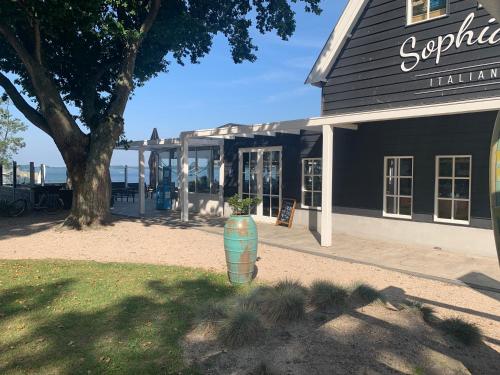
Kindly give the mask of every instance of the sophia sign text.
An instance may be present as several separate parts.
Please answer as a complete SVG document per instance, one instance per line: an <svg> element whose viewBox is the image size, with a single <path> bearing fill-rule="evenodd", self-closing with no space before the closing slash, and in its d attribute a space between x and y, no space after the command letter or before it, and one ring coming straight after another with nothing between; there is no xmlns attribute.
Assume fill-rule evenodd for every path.
<svg viewBox="0 0 500 375"><path fill-rule="evenodd" d="M458 32L445 35L429 41L421 51L418 51L416 47L417 43L417 38L413 36L404 41L400 49L400 55L403 60L401 67L402 72L409 72L417 68L420 63L429 59L435 59L435 64L439 66L443 53L453 48L459 49L464 44L468 46L479 45L495 45L500 43L500 28L492 30L491 25L497 21L493 18L488 21L489 25L485 27L478 33L470 29L471 25L475 17L475 13L470 13L462 24Z"/></svg>

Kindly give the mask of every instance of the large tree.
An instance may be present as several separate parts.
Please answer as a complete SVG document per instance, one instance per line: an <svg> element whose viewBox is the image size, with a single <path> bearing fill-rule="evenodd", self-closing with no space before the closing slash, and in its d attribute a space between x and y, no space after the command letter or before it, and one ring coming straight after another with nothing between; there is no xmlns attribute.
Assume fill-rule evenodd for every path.
<svg viewBox="0 0 500 375"><path fill-rule="evenodd" d="M249 33L254 26L260 33L275 32L285 41L295 31L295 14L291 3L303 3L306 12L320 13L319 0L2 0L0 4L0 83L15 105L31 123L53 138L66 164L74 192L73 207L66 223L78 227L100 223L108 218L110 197L109 166L113 149L124 133L124 111L129 98L135 88L167 69L170 59L182 64L187 60L195 64L210 51L215 36L220 33L228 39L234 62L255 61L256 48Z"/></svg>

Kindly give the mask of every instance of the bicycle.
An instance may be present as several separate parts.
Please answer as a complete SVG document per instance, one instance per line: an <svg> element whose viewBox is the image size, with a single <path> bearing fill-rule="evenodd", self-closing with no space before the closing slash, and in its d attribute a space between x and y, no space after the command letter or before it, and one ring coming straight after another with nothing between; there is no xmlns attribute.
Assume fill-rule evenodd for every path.
<svg viewBox="0 0 500 375"><path fill-rule="evenodd" d="M45 194L41 194L39 201L33 205L33 211L43 211L47 213L56 213L62 211L64 208L64 201L60 198L58 194L47 194L43 193Z"/></svg>
<svg viewBox="0 0 500 375"><path fill-rule="evenodd" d="M0 204L0 211L5 212L5 214L9 217L18 217L24 214L26 211L28 207L28 203L26 200L21 198L22 199L18 199L11 202L6 201L2 201Z"/></svg>

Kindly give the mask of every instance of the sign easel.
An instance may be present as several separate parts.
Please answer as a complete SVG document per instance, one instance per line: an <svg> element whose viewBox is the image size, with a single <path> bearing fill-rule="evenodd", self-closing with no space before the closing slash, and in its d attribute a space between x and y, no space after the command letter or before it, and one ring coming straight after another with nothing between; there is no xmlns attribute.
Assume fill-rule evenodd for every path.
<svg viewBox="0 0 500 375"><path fill-rule="evenodd" d="M296 200L294 199L282 199L282 202L280 211L277 218L276 225L283 225L289 227L287 228L291 228L293 223L293 219L296 207Z"/></svg>

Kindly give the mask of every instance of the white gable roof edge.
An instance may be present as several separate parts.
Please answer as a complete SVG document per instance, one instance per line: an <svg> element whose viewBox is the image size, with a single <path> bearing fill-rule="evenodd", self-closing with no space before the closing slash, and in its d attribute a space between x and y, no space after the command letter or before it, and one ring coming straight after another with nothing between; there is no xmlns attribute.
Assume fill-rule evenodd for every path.
<svg viewBox="0 0 500 375"><path fill-rule="evenodd" d="M346 41L350 38L350 34L354 26L357 22L369 0L349 0L340 18L316 61L305 82L306 84L319 85L323 82L325 82L327 76Z"/></svg>

